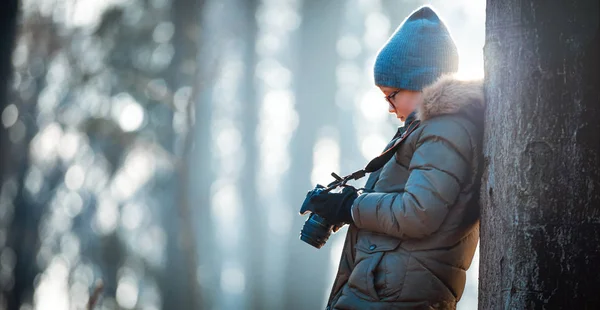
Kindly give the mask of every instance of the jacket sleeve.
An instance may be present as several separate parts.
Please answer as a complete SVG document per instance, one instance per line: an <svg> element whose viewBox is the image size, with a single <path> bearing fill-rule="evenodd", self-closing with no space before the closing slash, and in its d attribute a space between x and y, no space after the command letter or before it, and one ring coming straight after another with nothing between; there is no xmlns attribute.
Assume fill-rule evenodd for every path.
<svg viewBox="0 0 600 310"><path fill-rule="evenodd" d="M437 231L443 222L449 210L455 203L463 185L470 176L470 164L472 155L470 137L467 131L456 119L441 117L438 119L432 119L426 124L417 140L415 150L409 166L410 175L405 185L404 192L394 193L373 192L360 195L354 202L352 208L352 213L355 224L359 228L394 236L401 239L418 238L423 238Z"/></svg>

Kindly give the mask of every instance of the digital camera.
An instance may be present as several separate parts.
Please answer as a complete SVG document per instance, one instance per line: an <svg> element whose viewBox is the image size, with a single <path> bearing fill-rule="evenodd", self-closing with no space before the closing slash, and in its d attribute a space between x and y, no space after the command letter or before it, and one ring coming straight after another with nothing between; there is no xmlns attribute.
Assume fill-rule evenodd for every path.
<svg viewBox="0 0 600 310"><path fill-rule="evenodd" d="M318 249L322 247L325 244L332 232L336 232L341 226L332 225L324 218L315 213L312 213L305 222L300 233L300 239L305 242ZM304 214L311 210L311 198L318 195L324 191L328 191L327 188L317 183L317 186L312 190L308 192L299 213Z"/></svg>

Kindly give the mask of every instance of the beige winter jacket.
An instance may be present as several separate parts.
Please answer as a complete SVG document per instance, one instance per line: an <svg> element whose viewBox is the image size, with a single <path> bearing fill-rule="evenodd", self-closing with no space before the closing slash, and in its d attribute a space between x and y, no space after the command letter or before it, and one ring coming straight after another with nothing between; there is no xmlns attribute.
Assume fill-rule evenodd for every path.
<svg viewBox="0 0 600 310"><path fill-rule="evenodd" d="M482 83L478 81L460 81L446 75L423 91L423 101L419 108L417 117L422 123L402 143L395 155L378 173L373 173L370 180L372 192L362 194L355 201L352 208L355 225L350 225L337 274L328 303L328 309L454 309L464 290L467 270L471 263L479 236L479 191L482 159L481 152L484 99Z"/></svg>

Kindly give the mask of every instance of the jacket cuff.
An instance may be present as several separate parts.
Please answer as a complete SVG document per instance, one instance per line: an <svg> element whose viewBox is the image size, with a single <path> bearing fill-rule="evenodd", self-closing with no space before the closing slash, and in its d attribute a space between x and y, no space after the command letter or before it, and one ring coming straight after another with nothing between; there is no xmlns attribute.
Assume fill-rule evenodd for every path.
<svg viewBox="0 0 600 310"><path fill-rule="evenodd" d="M355 199L351 207L351 214L354 224L358 227L360 227L361 223L360 222L360 213L358 209L358 207L363 198L367 195L365 194L361 194Z"/></svg>

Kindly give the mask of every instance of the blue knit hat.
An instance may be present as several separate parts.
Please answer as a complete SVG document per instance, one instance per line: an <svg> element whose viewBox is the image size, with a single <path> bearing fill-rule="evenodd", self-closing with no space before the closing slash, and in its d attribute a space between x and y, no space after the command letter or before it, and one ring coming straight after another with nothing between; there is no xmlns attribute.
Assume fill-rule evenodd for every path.
<svg viewBox="0 0 600 310"><path fill-rule="evenodd" d="M436 13L429 6L424 6L413 12L397 29L380 51L376 59L374 69L375 85L419 91L436 80L442 74L456 72L458 67L458 56L456 47L447 29Z"/></svg>

